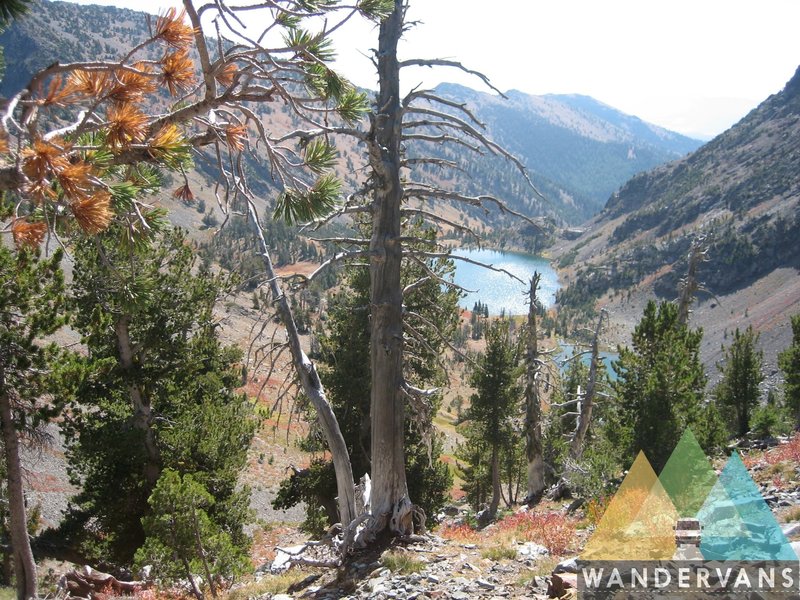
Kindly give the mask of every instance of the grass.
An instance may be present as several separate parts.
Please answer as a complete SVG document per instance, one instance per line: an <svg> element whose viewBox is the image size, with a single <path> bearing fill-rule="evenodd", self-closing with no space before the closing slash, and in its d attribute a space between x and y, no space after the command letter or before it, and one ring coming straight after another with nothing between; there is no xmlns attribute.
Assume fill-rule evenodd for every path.
<svg viewBox="0 0 800 600"><path fill-rule="evenodd" d="M228 593L225 600L246 600L257 597L268 595L272 596L277 594L286 593L290 586L303 580L311 574L309 571L305 571L298 569L292 569L284 573L267 575L258 581L253 582L242 586Z"/></svg>
<svg viewBox="0 0 800 600"><path fill-rule="evenodd" d="M481 551L481 556L486 559L497 561L505 559L512 559L516 557L516 550L509 546L501 545L499 546L492 546Z"/></svg>
<svg viewBox="0 0 800 600"><path fill-rule="evenodd" d="M16 600L16 588L10 587L0 586L0 600Z"/></svg>
<svg viewBox="0 0 800 600"><path fill-rule="evenodd" d="M425 563L406 552L393 552L386 552L381 558L381 564L393 572L407 575L420 572L425 568Z"/></svg>
<svg viewBox="0 0 800 600"><path fill-rule="evenodd" d="M784 518L785 522L793 522L800 521L800 506L795 506L788 509L784 514Z"/></svg>

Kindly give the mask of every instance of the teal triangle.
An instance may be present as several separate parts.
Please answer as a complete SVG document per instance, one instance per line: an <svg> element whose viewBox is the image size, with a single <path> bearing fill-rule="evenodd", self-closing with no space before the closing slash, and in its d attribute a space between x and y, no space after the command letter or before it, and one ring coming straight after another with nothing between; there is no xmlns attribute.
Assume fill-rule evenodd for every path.
<svg viewBox="0 0 800 600"><path fill-rule="evenodd" d="M735 451L728 460L720 476L697 515L702 527L700 550L706 560L781 560L798 561L797 557L740 458Z"/></svg>
<svg viewBox="0 0 800 600"><path fill-rule="evenodd" d="M696 516L702 527L701 545L700 550L706 560L726 560L736 547L738 541L747 537L748 531L742 519L730 498L721 480L717 479Z"/></svg>

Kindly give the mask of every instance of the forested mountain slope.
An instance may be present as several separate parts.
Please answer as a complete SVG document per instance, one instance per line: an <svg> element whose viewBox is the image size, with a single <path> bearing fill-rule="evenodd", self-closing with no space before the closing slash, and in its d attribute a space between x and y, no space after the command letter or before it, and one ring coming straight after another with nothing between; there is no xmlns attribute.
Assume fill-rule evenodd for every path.
<svg viewBox="0 0 800 600"><path fill-rule="evenodd" d="M800 229L798 203L800 196L800 68L781 92L770 97L733 127L688 156L632 178L610 198L604 210L589 223L585 235L556 249L563 267L570 267L571 286L561 296L562 304L588 307L601 298L621 298L624 291L651 290L663 298L675 298L680 279L686 275L691 242L701 237L707 249L706 260L699 265L698 278L711 295L702 293L696 316L698 324L706 326L708 346L717 348L725 333L751 322L765 333L761 340L767 345L785 346L789 337L788 315L800 312ZM616 307L624 314L623 302Z"/></svg>

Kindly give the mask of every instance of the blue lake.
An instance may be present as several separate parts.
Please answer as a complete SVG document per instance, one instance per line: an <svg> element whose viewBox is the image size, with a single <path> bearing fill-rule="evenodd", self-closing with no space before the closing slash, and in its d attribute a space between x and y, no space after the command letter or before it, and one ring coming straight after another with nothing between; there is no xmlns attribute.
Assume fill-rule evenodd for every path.
<svg viewBox="0 0 800 600"><path fill-rule="evenodd" d="M576 348L581 352L590 350L588 346L578 348L573 344L559 340L560 352L554 355L554 358L561 367L562 373L566 371L567 366L566 361L575 354ZM612 381L616 380L617 376L612 368L611 364L619 359L619 354L613 352L601 351L599 354L600 359L604 365ZM580 360L588 367L590 363L591 355L587 353L581 356Z"/></svg>
<svg viewBox="0 0 800 600"><path fill-rule="evenodd" d="M538 298L547 308L555 302L555 294L559 287L557 275L547 259L527 254L489 250L456 249L451 252L455 256L460 256L504 270L516 276L524 282L517 281L505 273L492 270L454 258L456 270L454 280L456 284L470 291L459 303L463 307L471 310L478 300L487 305L491 315L498 315L504 310L506 315L523 315L528 313L528 295L530 279L537 270L541 274Z"/></svg>

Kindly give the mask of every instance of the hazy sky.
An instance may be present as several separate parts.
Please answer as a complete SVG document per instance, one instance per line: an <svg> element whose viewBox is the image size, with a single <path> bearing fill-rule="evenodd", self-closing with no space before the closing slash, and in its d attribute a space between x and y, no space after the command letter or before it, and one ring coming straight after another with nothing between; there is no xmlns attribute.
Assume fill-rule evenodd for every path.
<svg viewBox="0 0 800 600"><path fill-rule="evenodd" d="M781 90L800 63L800 0L411 0L409 19L421 22L406 35L401 58L452 58L487 74L501 90L516 89L533 94L572 93L589 95L627 113L687 135L709 138L728 128L768 96ZM374 67L365 55L377 45L377 29L366 22L352 22L341 31L335 43L340 55L339 69L357 84L375 89ZM430 87L442 81L456 81L482 90L480 82L448 69L410 69L403 74L405 89L420 83ZM180 4L179 0L76 0L82 3L111 4L155 13L165 6Z"/></svg>

